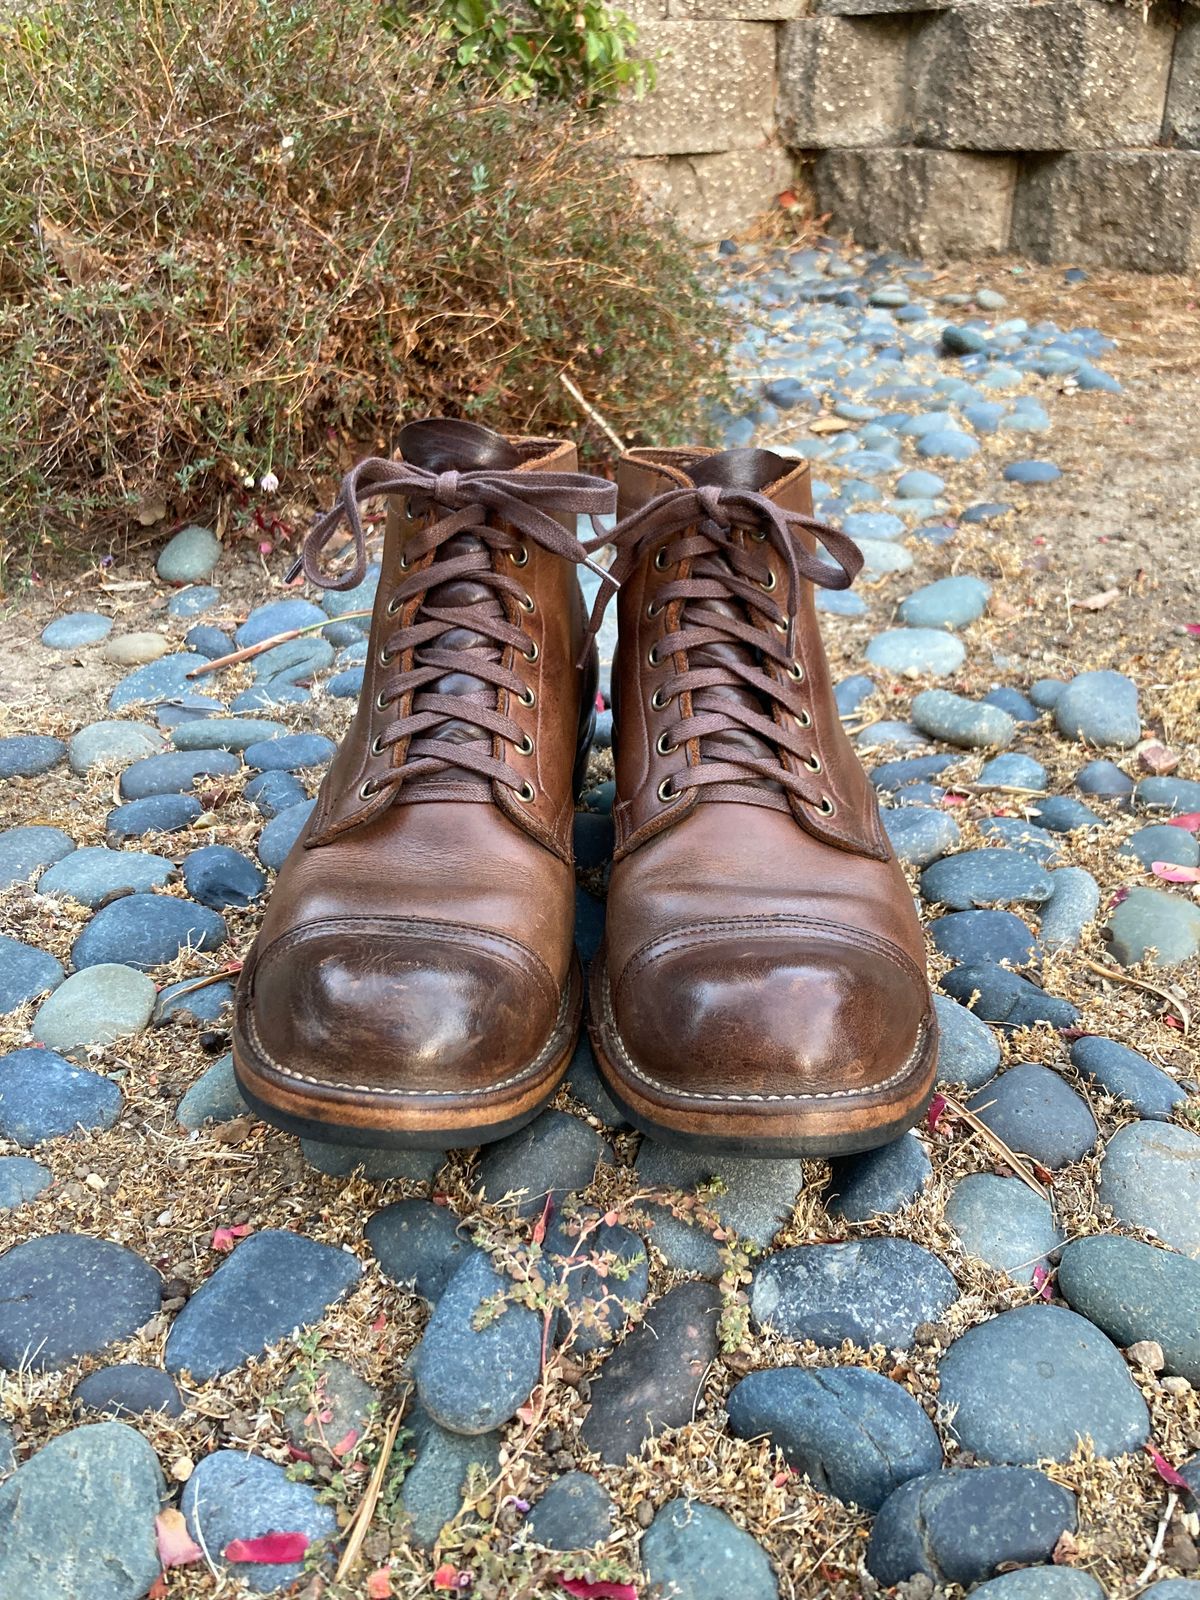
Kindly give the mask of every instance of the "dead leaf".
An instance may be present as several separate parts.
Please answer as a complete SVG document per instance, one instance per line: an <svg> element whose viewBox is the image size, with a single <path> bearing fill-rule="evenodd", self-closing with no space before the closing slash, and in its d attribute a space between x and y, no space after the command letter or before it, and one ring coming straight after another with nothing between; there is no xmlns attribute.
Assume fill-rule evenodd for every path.
<svg viewBox="0 0 1200 1600"><path fill-rule="evenodd" d="M1100 611L1120 598L1121 590L1114 588L1105 591L1099 592L1078 601L1072 602L1073 609L1092 611Z"/></svg>
<svg viewBox="0 0 1200 1600"><path fill-rule="evenodd" d="M60 267L71 284L78 286L103 275L108 266L107 260L100 252L89 246L70 232L43 216L38 220L42 241L47 251Z"/></svg>

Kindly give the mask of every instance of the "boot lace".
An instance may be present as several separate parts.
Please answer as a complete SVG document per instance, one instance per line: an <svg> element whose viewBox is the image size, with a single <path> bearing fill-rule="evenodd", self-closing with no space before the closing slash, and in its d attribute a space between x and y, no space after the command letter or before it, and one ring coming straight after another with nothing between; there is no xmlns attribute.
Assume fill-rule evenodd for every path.
<svg viewBox="0 0 1200 1600"><path fill-rule="evenodd" d="M613 543L617 552L594 605L589 628L597 630L610 597L657 545L654 561L659 570L690 562L690 575L663 583L650 607L653 615L682 601L674 628L652 647L651 666L678 655L687 663L658 686L652 699L656 711L684 695L691 696L691 710L660 735L660 753L668 754L685 741L699 740L700 759L675 775L662 799L669 802L690 789L750 780L786 791L828 816L833 805L806 777L822 769L807 732L813 725L804 687L804 670L796 651L796 622L803 581L834 590L847 589L862 567L862 553L847 535L810 516L785 509L758 491L739 487L689 486L668 490L622 520L611 534L589 544ZM764 542L778 552L786 570L786 592L778 598L775 574L754 547ZM796 535L808 531L829 552L834 564L817 558ZM804 769L796 773L782 763L784 751ZM692 652L709 657L704 665L690 665Z"/></svg>
<svg viewBox="0 0 1200 1600"><path fill-rule="evenodd" d="M516 618L534 613L536 603L518 576L499 567L502 555L518 570L528 562L530 542L568 561L592 566L588 549L556 520L554 512L595 517L615 511L615 485L586 474L481 470L432 472L404 461L368 458L347 472L333 506L311 527L290 577L300 571L319 588L342 591L361 584L367 573L367 543L361 517L362 502L375 497L407 497L418 511L434 508L441 514L409 535L399 565L404 575L385 605L385 619L398 618L390 633L380 634L379 666L395 668L378 682L377 709L412 698L409 711L398 716L374 738L373 753L405 743L402 760L363 787L363 799L420 777L455 769L506 784L528 802L528 785L510 765L492 754L494 737L529 754L528 737L517 723L497 709L500 690L530 707L535 695L516 665L537 660L538 645ZM334 576L322 570L321 557L343 523L350 532L355 560L346 573ZM434 592L458 583L484 592L464 603L448 603ZM470 690L450 692L438 680L462 681L475 680ZM506 667L503 657L511 648L515 665Z"/></svg>

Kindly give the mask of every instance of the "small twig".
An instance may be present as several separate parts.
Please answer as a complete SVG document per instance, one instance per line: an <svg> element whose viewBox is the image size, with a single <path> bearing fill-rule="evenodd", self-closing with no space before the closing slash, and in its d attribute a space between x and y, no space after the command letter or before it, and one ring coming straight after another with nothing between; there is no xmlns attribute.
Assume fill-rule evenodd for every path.
<svg viewBox="0 0 1200 1600"><path fill-rule="evenodd" d="M593 423L600 428L619 453L623 454L627 448L619 436L600 413L585 397L573 381L564 373L559 372L559 381Z"/></svg>
<svg viewBox="0 0 1200 1600"><path fill-rule="evenodd" d="M332 623L369 618L373 614L371 610L361 610L342 614L337 617L327 617L319 621L284 631L252 645L207 662L189 671L185 676L190 680L199 678L216 670L251 659L280 644L327 627Z"/></svg>
<svg viewBox="0 0 1200 1600"><path fill-rule="evenodd" d="M1094 962L1086 958L1081 958L1081 963L1085 968L1102 977L1112 981L1140 988L1159 997L1168 1005L1174 1008L1183 1025L1183 1034L1185 1038L1189 1036L1191 1023L1190 1009L1181 1001L1167 990L1142 979L1133 976L1115 967Z"/></svg>
<svg viewBox="0 0 1200 1600"><path fill-rule="evenodd" d="M380 1453L362 1498L348 1526L346 1544L335 1574L335 1582L343 1582L357 1562L381 1493L384 1479L403 1417L412 1393L410 1384L403 1392L391 1418L382 1443Z"/></svg>
<svg viewBox="0 0 1200 1600"><path fill-rule="evenodd" d="M1166 1534L1178 1502L1178 1496L1174 1490L1169 1492L1166 1507L1157 1529L1145 1567L1135 1582L1134 1589L1139 1589L1148 1582L1157 1564L1165 1543Z"/></svg>
<svg viewBox="0 0 1200 1600"><path fill-rule="evenodd" d="M1043 1200L1049 1200L1050 1196L1045 1188L1026 1168L1022 1160L1001 1137L975 1114L943 1090L939 1090L946 1105L955 1116L960 1117L977 1133L997 1150L1012 1168L1015 1174Z"/></svg>
<svg viewBox="0 0 1200 1600"><path fill-rule="evenodd" d="M188 982L176 988L172 996L172 1000L228 979L241 971L242 963L229 963L225 967L214 972Z"/></svg>

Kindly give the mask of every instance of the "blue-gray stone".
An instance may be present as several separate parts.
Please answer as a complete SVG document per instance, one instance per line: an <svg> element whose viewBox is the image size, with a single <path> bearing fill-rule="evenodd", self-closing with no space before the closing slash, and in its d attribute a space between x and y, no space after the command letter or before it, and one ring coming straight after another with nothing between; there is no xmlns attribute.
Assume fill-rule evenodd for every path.
<svg viewBox="0 0 1200 1600"><path fill-rule="evenodd" d="M941 1405L956 1408L951 1428L961 1445L986 1461L1030 1466L1043 1459L1067 1461L1082 1441L1090 1438L1099 1456L1110 1457L1141 1448L1149 1433L1149 1414L1119 1352L1099 1330L1071 1311L1046 1304L1017 1307L972 1328L955 1340L941 1361Z"/></svg>
<svg viewBox="0 0 1200 1600"><path fill-rule="evenodd" d="M1072 1309L1086 1317L1122 1348L1148 1339L1162 1347L1166 1372L1187 1378L1192 1385L1200 1381L1200 1262L1133 1239L1112 1235L1098 1235L1074 1240L1062 1250L1057 1287Z"/></svg>
<svg viewBox="0 0 1200 1600"><path fill-rule="evenodd" d="M1111 952L1122 965L1130 966L1148 958L1155 967L1168 967L1188 962L1200 954L1200 905L1182 895L1155 889L1138 887L1131 890L1112 913L1104 931Z"/></svg>
<svg viewBox="0 0 1200 1600"><path fill-rule="evenodd" d="M0 1524L7 1532L0 1550L0 1593L25 1600L75 1600L142 1600L160 1574L161 1564L156 1542L155 1520L166 1491L154 1448L134 1429L123 1422L105 1421L69 1430L48 1442L0 1487Z"/></svg>
<svg viewBox="0 0 1200 1600"><path fill-rule="evenodd" d="M73 1392L72 1399L76 1407L116 1418L133 1417L157 1413L170 1417L179 1417L183 1411L183 1403L175 1382L159 1368L135 1363L121 1363L91 1372L80 1381Z"/></svg>
<svg viewBox="0 0 1200 1600"><path fill-rule="evenodd" d="M83 1130L106 1130L113 1125L121 1109L122 1097L119 1086L99 1074L73 1065L53 1050L29 1046L0 1056L0 1134L24 1148L33 1148L50 1139Z"/></svg>
<svg viewBox="0 0 1200 1600"><path fill-rule="evenodd" d="M293 806L304 803L308 797L304 786L290 773L267 771L259 774L247 783L243 792L244 798L255 805L264 817L271 818Z"/></svg>
<svg viewBox="0 0 1200 1600"><path fill-rule="evenodd" d="M901 602L897 612L905 626L955 628L963 627L982 615L991 593L991 586L983 580L970 576L962 575L940 579L916 591Z"/></svg>
<svg viewBox="0 0 1200 1600"><path fill-rule="evenodd" d="M182 866L185 885L189 893L198 903L219 911L232 907L247 907L261 895L266 885L266 874L252 861L235 849L222 845L209 845L191 852L184 860Z"/></svg>
<svg viewBox="0 0 1200 1600"><path fill-rule="evenodd" d="M280 633L326 621L328 616L322 609L311 602L298 597L294 597L266 603L255 608L235 632L235 641L240 649L261 643Z"/></svg>
<svg viewBox="0 0 1200 1600"><path fill-rule="evenodd" d="M609 1494L595 1478L583 1471L570 1471L553 1482L531 1510L525 1524L533 1541L553 1550L573 1551L590 1549L607 1540L612 1535L617 1508ZM641 1549L645 1557L645 1539Z"/></svg>
<svg viewBox="0 0 1200 1600"><path fill-rule="evenodd" d="M284 699L282 689L294 686L332 664L335 655L334 648L327 639L316 635L311 635L284 641L255 658L252 665L256 684L265 687L270 693Z"/></svg>
<svg viewBox="0 0 1200 1600"><path fill-rule="evenodd" d="M41 1005L31 1030L36 1041L64 1053L92 1046L105 1046L146 1029L155 1001L155 986L148 977L122 964L99 964L74 973Z"/></svg>
<svg viewBox="0 0 1200 1600"><path fill-rule="evenodd" d="M1171 776L1154 776L1142 779L1136 784L1135 799L1137 804L1149 810L1165 810L1176 814L1200 811L1200 781L1183 779Z"/></svg>
<svg viewBox="0 0 1200 1600"><path fill-rule="evenodd" d="M67 745L61 740L45 735L16 735L0 739L0 780L43 775L63 760L67 752Z"/></svg>
<svg viewBox="0 0 1200 1600"><path fill-rule="evenodd" d="M217 1022L226 1008L232 1005L234 994L233 985L227 981L210 982L199 988L194 987L195 978L166 985L159 993L153 1016L154 1026L164 1025L179 1016L187 1016L199 1022Z"/></svg>
<svg viewBox="0 0 1200 1600"><path fill-rule="evenodd" d="M572 1097L580 1103L608 1129L623 1129L629 1126L623 1112L615 1105L598 1071L586 1029L582 1033L566 1072L564 1085Z"/></svg>
<svg viewBox="0 0 1200 1600"><path fill-rule="evenodd" d="M1187 1101L1188 1093L1174 1078L1134 1050L1113 1040L1093 1035L1086 1035L1071 1044L1071 1061L1082 1074L1104 1091L1129 1103L1142 1119L1169 1122L1176 1108Z"/></svg>
<svg viewBox="0 0 1200 1600"><path fill-rule="evenodd" d="M203 814L200 800L188 793L151 793L144 798L126 802L110 811L106 819L106 835L111 843L158 833L184 831Z"/></svg>
<svg viewBox="0 0 1200 1600"><path fill-rule="evenodd" d="M1138 742L1141 734L1137 686L1124 674L1108 670L1081 673L1071 680L1057 697L1054 706L1055 722L1059 732L1069 738L1079 738L1092 745L1130 748Z"/></svg>
<svg viewBox="0 0 1200 1600"><path fill-rule="evenodd" d="M12 1012L25 1003L57 988L63 982L64 970L60 963L47 952L0 933L0 1015Z"/></svg>
<svg viewBox="0 0 1200 1600"><path fill-rule="evenodd" d="M248 1110L236 1081L231 1053L227 1053L203 1072L182 1097L176 1113L179 1124L190 1131L210 1123L224 1123L232 1120Z"/></svg>
<svg viewBox="0 0 1200 1600"><path fill-rule="evenodd" d="M954 910L969 910L978 907L1002 907L1015 904L1040 905L1051 897L1053 885L1048 873L1034 861L1015 850L985 847L946 857L926 868L921 875L921 893L927 900L945 905Z"/></svg>
<svg viewBox="0 0 1200 1600"><path fill-rule="evenodd" d="M1162 1579L1143 1590L1139 1600L1200 1600L1200 1580L1190 1579Z"/></svg>
<svg viewBox="0 0 1200 1600"><path fill-rule="evenodd" d="M871 782L876 788L896 792L916 782L933 778L947 769L955 766L962 758L953 754L901 758L880 764L870 770Z"/></svg>
<svg viewBox="0 0 1200 1600"><path fill-rule="evenodd" d="M278 813L267 822L259 838L257 849L260 862L269 870L278 871L306 825L315 804L314 800L305 800Z"/></svg>
<svg viewBox="0 0 1200 1600"><path fill-rule="evenodd" d="M940 338L940 354L963 356L987 350L988 341L983 333L972 327L949 324L943 328Z"/></svg>
<svg viewBox="0 0 1200 1600"><path fill-rule="evenodd" d="M65 614L49 623L41 634L41 643L49 648L64 650L73 650L97 643L106 638L113 628L113 619L96 613L82 611Z"/></svg>
<svg viewBox="0 0 1200 1600"><path fill-rule="evenodd" d="M1042 678L1033 681L1029 690L1029 698L1033 704L1042 710L1052 710L1066 687L1066 681L1053 678Z"/></svg>
<svg viewBox="0 0 1200 1600"><path fill-rule="evenodd" d="M335 698L354 699L360 694L365 673L364 667L360 665L338 673L329 679L325 686L327 692Z"/></svg>
<svg viewBox="0 0 1200 1600"><path fill-rule="evenodd" d="M188 673L195 668L205 665L207 658L195 652L178 652L162 656L154 661L138 667L121 679L111 692L108 701L109 710L116 711L137 704L165 699L186 692L189 686Z"/></svg>
<svg viewBox="0 0 1200 1600"><path fill-rule="evenodd" d="M117 899L99 909L75 941L71 955L76 969L107 962L123 963L145 971L174 960L183 949L212 950L224 943L227 932L223 919L208 908L170 896L138 893Z"/></svg>
<svg viewBox="0 0 1200 1600"><path fill-rule="evenodd" d="M259 741L268 740L287 733L282 724L265 719L249 717L210 717L182 724L172 730L172 743L176 750L196 751L221 749L238 753Z"/></svg>
<svg viewBox="0 0 1200 1600"><path fill-rule="evenodd" d="M1099 1131L1086 1101L1053 1070L1038 1063L1020 1063L1008 1069L969 1101L967 1106L1017 1154L1026 1154L1052 1171L1082 1157L1094 1147Z"/></svg>
<svg viewBox="0 0 1200 1600"><path fill-rule="evenodd" d="M189 629L184 638L185 647L191 652L202 655L210 660L217 660L232 652L233 648L232 637L212 624L199 624Z"/></svg>
<svg viewBox="0 0 1200 1600"><path fill-rule="evenodd" d="M27 1156L0 1156L0 1210L14 1208L33 1199L51 1184L54 1175L40 1163ZM0 1476L3 1476L3 1467L0 1463Z"/></svg>
<svg viewBox="0 0 1200 1600"><path fill-rule="evenodd" d="M175 870L172 861L146 852L117 850L96 846L74 850L46 870L38 882L38 892L45 895L69 897L86 906L95 907L112 895L132 891L148 891L165 883Z"/></svg>
<svg viewBox="0 0 1200 1600"><path fill-rule="evenodd" d="M960 521L970 524L984 524L999 520L1010 514L1014 510L1010 504L999 502L980 502L964 508Z"/></svg>
<svg viewBox="0 0 1200 1600"><path fill-rule="evenodd" d="M905 547L894 542L868 539L859 539L858 544L864 559L863 574L868 580L889 574L907 572L913 566L913 557ZM819 591L830 599L836 592Z"/></svg>
<svg viewBox="0 0 1200 1600"><path fill-rule="evenodd" d="M865 654L868 661L893 673L911 673L923 676L944 677L956 672L965 659L965 647L960 639L947 631L922 628L900 628L879 633L868 643Z"/></svg>
<svg viewBox="0 0 1200 1600"><path fill-rule="evenodd" d="M404 1286L410 1286L427 1301L436 1303L453 1276L467 1256L478 1252L466 1235L459 1232L458 1218L447 1208L423 1199L406 1199L384 1207L368 1220L364 1232L385 1276Z"/></svg>
<svg viewBox="0 0 1200 1600"><path fill-rule="evenodd" d="M222 750L203 751L171 751L136 761L123 772L120 781L120 794L125 801L135 801L162 794L192 794L195 778L228 776L238 771L239 765L235 757Z"/></svg>
<svg viewBox="0 0 1200 1600"><path fill-rule="evenodd" d="M948 427L940 431L928 433L918 439L916 449L919 456L931 459L946 459L956 461L965 461L978 454L980 447L976 439L964 431Z"/></svg>
<svg viewBox="0 0 1200 1600"><path fill-rule="evenodd" d="M161 551L156 562L156 573L164 582L181 585L204 582L211 576L220 558L222 546L212 530L193 524L185 527L173 536Z"/></svg>
<svg viewBox="0 0 1200 1600"><path fill-rule="evenodd" d="M893 1349L910 1347L920 1323L937 1321L959 1297L957 1283L942 1263L930 1252L906 1240L878 1237L835 1244L802 1245L774 1252L755 1269L750 1292L751 1311L756 1325L795 1340L809 1339L826 1348L837 1348L846 1338L864 1349L879 1343Z"/></svg>
<svg viewBox="0 0 1200 1600"><path fill-rule="evenodd" d="M801 1159L726 1155L671 1147L647 1136L641 1143L636 1168L640 1184L689 1195L719 1177L723 1192L713 1195L709 1204L725 1229L764 1250L769 1247L782 1226L790 1219L804 1182ZM672 1267L717 1279L724 1269L719 1243L700 1227L674 1216L666 1207L647 1205L645 1209L654 1220L652 1240Z"/></svg>
<svg viewBox="0 0 1200 1600"><path fill-rule="evenodd" d="M549 1200L556 1211L567 1194L590 1185L606 1147L597 1132L586 1122L565 1112L549 1108L520 1130L497 1142L486 1146L480 1160L478 1181L489 1204L498 1205L507 1198L515 1216L539 1217Z"/></svg>
<svg viewBox="0 0 1200 1600"><path fill-rule="evenodd" d="M1015 689L998 685L983 697L985 703L996 706L1005 711L1019 724L1031 724L1037 722L1041 714L1037 706L1028 698Z"/></svg>
<svg viewBox="0 0 1200 1600"><path fill-rule="evenodd" d="M1012 912L988 909L953 912L934 921L929 928L935 948L958 964L967 965L982 961L1001 962L1016 968L1036 966L1040 961L1039 944L1028 925Z"/></svg>
<svg viewBox="0 0 1200 1600"><path fill-rule="evenodd" d="M218 588L202 585L192 585L171 596L166 609L171 616L184 619L191 618L213 608L219 603L220 595Z"/></svg>
<svg viewBox="0 0 1200 1600"><path fill-rule="evenodd" d="M981 819L978 825L980 833L987 839L999 841L1013 851L1042 866L1052 865L1061 855L1061 841L1054 835L1023 818L1001 816Z"/></svg>
<svg viewBox="0 0 1200 1600"><path fill-rule="evenodd" d="M60 1233L39 1237L13 1246L0 1259L0 1369L60 1370L84 1355L98 1352L117 1341L131 1336L160 1309L162 1285L160 1274L131 1250L107 1240L79 1234Z"/></svg>
<svg viewBox="0 0 1200 1600"><path fill-rule="evenodd" d="M932 1171L930 1159L919 1139L913 1133L906 1133L900 1139L862 1154L833 1161L827 1210L851 1222L865 1222L878 1215L889 1215L914 1200L929 1180Z"/></svg>
<svg viewBox="0 0 1200 1600"><path fill-rule="evenodd" d="M920 692L911 703L910 714L917 727L930 736L963 748L997 748L1008 745L1016 734L1016 724L1008 714L996 707L958 695L946 690L933 689Z"/></svg>
<svg viewBox="0 0 1200 1600"><path fill-rule="evenodd" d="M942 493L945 486L944 480L935 473L924 469L912 469L902 474L895 484L895 493L899 499L908 501L919 500L932 500Z"/></svg>
<svg viewBox="0 0 1200 1600"><path fill-rule="evenodd" d="M323 765L331 759L336 749L334 743L323 735L294 733L255 743L245 749L243 758L247 767L261 772L273 770L292 772L309 767Z"/></svg>
<svg viewBox="0 0 1200 1600"><path fill-rule="evenodd" d="M1031 801L1028 809L1039 827L1057 833L1067 833L1077 829L1103 825L1103 820L1074 796L1057 795Z"/></svg>
<svg viewBox="0 0 1200 1600"><path fill-rule="evenodd" d="M156 730L138 722L127 720L105 720L86 726L70 740L68 753L71 770L81 776L97 765L123 765L162 750L165 742Z"/></svg>
<svg viewBox="0 0 1200 1600"><path fill-rule="evenodd" d="M218 1450L201 1459L185 1485L180 1504L192 1539L202 1544L222 1572L244 1582L252 1591L270 1594L290 1586L303 1576L312 1559L282 1563L227 1561L223 1551L236 1540L251 1540L279 1531L304 1533L313 1541L331 1539L338 1529L334 1506L320 1502L312 1485L289 1478L283 1467L241 1450Z"/></svg>
<svg viewBox="0 0 1200 1600"><path fill-rule="evenodd" d="M1100 1205L1109 1207L1118 1222L1151 1232L1170 1247L1195 1259L1200 1259L1200 1136L1176 1124L1156 1121L1139 1121L1122 1126L1110 1139L1104 1153L1098 1196Z"/></svg>
<svg viewBox="0 0 1200 1600"><path fill-rule="evenodd" d="M432 1550L444 1526L460 1512L470 1468L481 1468L489 1479L497 1473L502 1436L498 1431L472 1437L455 1434L438 1426L424 1411L419 1402L414 1402L404 1422L417 1456L405 1474L400 1493L401 1504L410 1521L406 1536L419 1550Z"/></svg>
<svg viewBox="0 0 1200 1600"><path fill-rule="evenodd" d="M396 1178L404 1178L414 1182L429 1184L445 1161L445 1152L439 1150L374 1147L301 1138L301 1151L307 1163L316 1170L334 1176L348 1176L356 1172L368 1179L380 1181Z"/></svg>
<svg viewBox="0 0 1200 1600"><path fill-rule="evenodd" d="M852 512L844 520L842 526L845 533L853 539L866 538L883 541L893 540L904 535L905 527L902 519L890 512Z"/></svg>
<svg viewBox="0 0 1200 1600"><path fill-rule="evenodd" d="M1029 979L993 962L981 961L951 969L940 980L944 989L986 1021L1010 1028L1029 1027L1043 1022L1055 1027L1071 1027L1078 1021L1080 1013L1073 1004L1050 995Z"/></svg>
<svg viewBox="0 0 1200 1600"><path fill-rule="evenodd" d="M959 1180L946 1203L945 1219L958 1235L966 1251L1024 1287L1032 1284L1036 1268L1049 1269L1052 1258L1064 1242L1065 1234L1057 1227L1050 1204L1032 1191L1018 1177L1005 1178L992 1173L972 1173Z"/></svg>
<svg viewBox="0 0 1200 1600"><path fill-rule="evenodd" d="M918 748L927 744L927 738L910 723L884 719L870 725L854 736L860 750L902 748Z"/></svg>
<svg viewBox="0 0 1200 1600"><path fill-rule="evenodd" d="M833 591L818 589L815 595L816 610L821 614L854 617L865 615L868 609L867 603L862 596L851 591ZM874 569L863 568L864 574L874 575Z"/></svg>
<svg viewBox="0 0 1200 1600"><path fill-rule="evenodd" d="M765 1435L797 1472L807 1477L817 1490L875 1512L902 1483L942 1467L942 1446L928 1417L909 1392L877 1372L862 1367L784 1368L754 1371L734 1386L727 1401L730 1430L738 1437L752 1440Z"/></svg>
<svg viewBox="0 0 1200 1600"><path fill-rule="evenodd" d="M896 807L883 811L881 820L897 858L905 864L923 867L940 858L960 842L961 836L958 826L948 813L937 808L913 805Z"/></svg>
<svg viewBox="0 0 1200 1600"><path fill-rule="evenodd" d="M1044 791L1048 783L1048 775L1045 767L1028 755L1017 752L1007 752L987 761L979 773L978 784L991 788L1013 788Z"/></svg>
<svg viewBox="0 0 1200 1600"><path fill-rule="evenodd" d="M736 1593L740 1600L778 1600L778 1584L766 1554L754 1538L723 1512L692 1498L679 1498L668 1501L656 1514L640 1545L641 1562L655 1592L685 1594L689 1600L725 1600Z"/></svg>
<svg viewBox="0 0 1200 1600"><path fill-rule="evenodd" d="M176 1318L165 1345L165 1364L172 1373L188 1371L198 1383L224 1374L293 1331L316 1321L356 1285L362 1268L352 1254L289 1231L268 1228L246 1238L192 1296Z"/></svg>
<svg viewBox="0 0 1200 1600"><path fill-rule="evenodd" d="M1167 824L1152 824L1137 831L1118 847L1118 853L1135 857L1146 869L1150 869L1154 862L1161 861L1192 868L1200 864L1200 839L1184 829Z"/></svg>
<svg viewBox="0 0 1200 1600"><path fill-rule="evenodd" d="M11 828L0 832L0 891L26 881L42 868L58 862L75 849L75 844L66 833L55 827L37 824Z"/></svg>
<svg viewBox="0 0 1200 1600"><path fill-rule="evenodd" d="M481 1328L475 1325L483 1306L503 1293L507 1280L498 1273L487 1256L481 1253L468 1256L445 1288L425 1330L414 1361L417 1389L422 1405L434 1420L454 1433L483 1434L508 1421L529 1396L539 1379L541 1363L541 1317L524 1306L508 1303Z"/></svg>
<svg viewBox="0 0 1200 1600"><path fill-rule="evenodd" d="M993 1031L969 1010L948 996L934 993L933 1000L939 1026L939 1045L937 1075L940 1084L963 1084L969 1090L977 1088L990 1081L998 1070L1001 1057L1000 1046Z"/></svg>
<svg viewBox="0 0 1200 1600"><path fill-rule="evenodd" d="M907 1482L894 1492L880 1509L873 1526L866 1557L868 1571L884 1586L902 1583L921 1572L938 1583L972 1586L1008 1563L1050 1561L1061 1535L1076 1530L1077 1513L1074 1495L1041 1472L1027 1467L998 1466L940 1471Z"/></svg>
<svg viewBox="0 0 1200 1600"><path fill-rule="evenodd" d="M1009 464L1003 471L1003 477L1005 481L1026 485L1044 485L1055 481L1062 476L1061 471L1055 464L1044 460L1026 460Z"/></svg>

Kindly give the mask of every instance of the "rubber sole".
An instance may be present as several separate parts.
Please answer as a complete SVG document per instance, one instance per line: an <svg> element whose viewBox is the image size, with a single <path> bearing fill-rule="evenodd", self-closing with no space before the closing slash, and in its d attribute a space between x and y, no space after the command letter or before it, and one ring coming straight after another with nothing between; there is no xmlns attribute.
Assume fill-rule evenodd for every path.
<svg viewBox="0 0 1200 1600"><path fill-rule="evenodd" d="M532 1064L509 1075L501 1086L461 1096L451 1094L421 1095L403 1091L371 1093L285 1077L262 1060L236 1022L232 1040L234 1070L239 1089L252 1109L271 1125L303 1138L366 1148L441 1150L472 1147L502 1139L529 1123L552 1100L573 1053L582 1022L583 984L578 958L574 957L555 1028Z"/></svg>
<svg viewBox="0 0 1200 1600"><path fill-rule="evenodd" d="M632 1076L626 1065L637 1067L615 1028L604 948L591 965L588 1029L598 1065L610 1095L635 1128L662 1143L683 1149L751 1157L837 1157L861 1153L894 1141L921 1119L929 1102L935 1080L938 1040L936 1016L933 1012L910 1060L880 1091L867 1095L836 1093L793 1097L788 1104L733 1097L704 1100L675 1095L656 1087L649 1075Z"/></svg>

